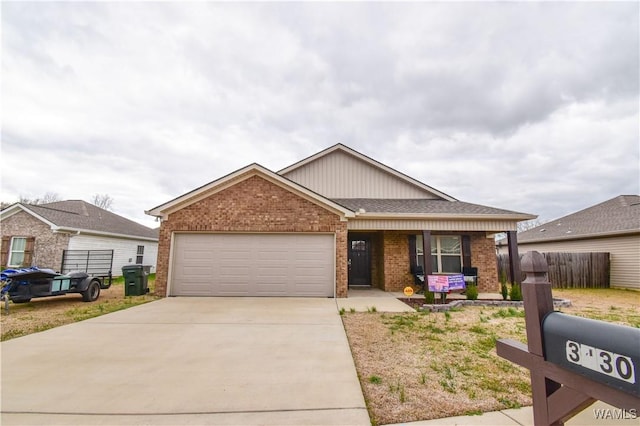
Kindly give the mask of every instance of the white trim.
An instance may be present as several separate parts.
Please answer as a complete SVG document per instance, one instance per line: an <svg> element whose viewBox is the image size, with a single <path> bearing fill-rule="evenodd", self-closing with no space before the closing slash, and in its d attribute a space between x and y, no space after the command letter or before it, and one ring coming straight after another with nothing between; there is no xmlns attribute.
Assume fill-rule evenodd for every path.
<svg viewBox="0 0 640 426"><path fill-rule="evenodd" d="M75 235L81 235L79 234L89 235L104 236L127 239L134 240L139 240L157 242L160 240L157 238L153 238L138 236L127 234L122 234L106 232L66 227L59 227L54 225L52 228L53 232L68 233Z"/></svg>
<svg viewBox="0 0 640 426"><path fill-rule="evenodd" d="M7 267L15 268L16 267L21 267L22 265L23 264L15 265L11 264L11 261L13 252L14 240L17 238L25 240L25 246L23 250L22 249L23 257L22 263L24 263L24 254L26 251L26 245L29 237L23 236L12 236L10 240L10 242L7 261Z"/></svg>
<svg viewBox="0 0 640 426"><path fill-rule="evenodd" d="M259 176L272 183L282 188L302 197L315 204L335 212L342 217L356 217L353 212L338 204L290 180L276 174L258 164L254 163L219 179L209 183L163 204L149 210L145 211L146 214L166 219L169 214L202 200L212 195L254 176Z"/></svg>
<svg viewBox="0 0 640 426"><path fill-rule="evenodd" d="M127 234L123 234L100 231L90 229L61 226L57 225L34 212L27 207L19 203L13 205L2 211L1 219L4 220L22 211L26 212L38 220L49 226L53 233L68 233L78 235L81 233L91 235L106 236L129 239L159 242L158 238L154 238Z"/></svg>
<svg viewBox="0 0 640 426"><path fill-rule="evenodd" d="M365 213L355 212L358 219L387 219L391 220L414 219L431 219L472 220L515 220L520 221L534 219L538 216L528 214L518 213L492 214L478 214L450 213Z"/></svg>
<svg viewBox="0 0 640 426"><path fill-rule="evenodd" d="M2 211L0 218L2 221L22 211L23 211L29 214L40 221L48 225L52 230L57 226L53 223L29 209L25 206L20 203L17 203L13 205Z"/></svg>
<svg viewBox="0 0 640 426"><path fill-rule="evenodd" d="M167 286L164 297L169 297L170 293L171 294L170 290L172 285L173 264L174 260L175 246L175 236L176 232L172 230L170 240L170 244L168 264Z"/></svg>
<svg viewBox="0 0 640 426"><path fill-rule="evenodd" d="M277 172L279 176L293 171L320 158L330 154L336 151L340 151L355 157L400 179L423 190L427 191L448 201L458 201L454 198L409 176L352 149L344 145L339 143L322 151L285 168Z"/></svg>
<svg viewBox="0 0 640 426"><path fill-rule="evenodd" d="M640 233L640 229L628 229L630 230L612 231L606 231L598 233L584 234L572 235L574 234L568 234L561 236L550 237L545 239L534 239L522 241L523 240L518 239L518 244L529 244L552 243L558 241L567 241L576 240L593 239L619 236L632 235Z"/></svg>

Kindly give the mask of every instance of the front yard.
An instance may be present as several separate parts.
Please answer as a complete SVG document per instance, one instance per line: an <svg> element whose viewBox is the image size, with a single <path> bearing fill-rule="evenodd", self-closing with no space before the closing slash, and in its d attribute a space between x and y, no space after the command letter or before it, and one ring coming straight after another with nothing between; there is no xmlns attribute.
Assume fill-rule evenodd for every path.
<svg viewBox="0 0 640 426"><path fill-rule="evenodd" d="M398 314L374 312L360 313L345 312L342 317L360 380L373 424L399 423L460 415L474 414L531 404L530 388L528 371L496 356L495 343L498 338L511 338L525 342L524 314L523 309L475 306L442 313L406 313ZM37 299L25 304L10 304L10 313L1 312L2 341L142 304L157 299L153 295L125 297L122 280L115 282L109 290L103 290L97 302L85 303L79 294ZM598 290L553 290L553 296L570 299L574 306L561 309L567 313L636 327L640 327L640 291ZM148 284L152 292L154 283L151 278Z"/></svg>
<svg viewBox="0 0 640 426"><path fill-rule="evenodd" d="M373 424L399 423L453 416L475 414L532 404L528 371L497 356L494 343L500 338L509 338L526 342L524 315L523 308L467 307L443 313L409 313L397 314L370 312L364 313L344 313L343 321ZM553 290L554 297L570 299L574 306L560 310L567 313L636 327L640 327L640 292L620 290Z"/></svg>

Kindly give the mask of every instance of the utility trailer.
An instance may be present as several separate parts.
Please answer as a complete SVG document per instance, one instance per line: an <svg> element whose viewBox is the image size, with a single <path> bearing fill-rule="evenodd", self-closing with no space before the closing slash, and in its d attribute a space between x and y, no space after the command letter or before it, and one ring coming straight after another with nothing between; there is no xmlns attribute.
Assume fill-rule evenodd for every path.
<svg viewBox="0 0 640 426"><path fill-rule="evenodd" d="M101 289L109 289L112 283L112 275L111 270L113 259L113 250L64 250L63 255L61 274L50 269L43 269L36 267L3 270L0 276L2 287L0 291L0 298L5 301L5 310L8 310L9 299L15 303L26 303L34 298L66 295L70 293L80 293L84 302L92 302L98 299Z"/></svg>

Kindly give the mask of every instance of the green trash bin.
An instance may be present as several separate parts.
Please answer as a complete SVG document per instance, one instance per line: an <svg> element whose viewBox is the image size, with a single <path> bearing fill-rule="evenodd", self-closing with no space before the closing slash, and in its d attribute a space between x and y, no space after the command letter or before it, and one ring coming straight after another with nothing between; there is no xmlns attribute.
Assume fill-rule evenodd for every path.
<svg viewBox="0 0 640 426"><path fill-rule="evenodd" d="M125 296L136 296L143 295L149 292L148 285L148 274L143 266L144 265L126 265L122 267L122 271L124 279Z"/></svg>

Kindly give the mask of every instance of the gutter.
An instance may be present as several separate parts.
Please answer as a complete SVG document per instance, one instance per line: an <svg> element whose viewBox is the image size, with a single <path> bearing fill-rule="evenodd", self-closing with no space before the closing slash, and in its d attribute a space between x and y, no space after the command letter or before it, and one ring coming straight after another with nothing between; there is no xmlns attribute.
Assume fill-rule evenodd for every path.
<svg viewBox="0 0 640 426"><path fill-rule="evenodd" d="M408 219L438 219L461 220L515 220L519 221L535 219L538 215L520 214L466 214L444 213L415 213L411 214L389 213L368 213L363 211L359 211L355 213L357 219L393 219L397 220Z"/></svg>
<svg viewBox="0 0 640 426"><path fill-rule="evenodd" d="M525 244L550 243L560 241L582 240L586 239L611 237L631 235L640 234L640 229L629 229L631 230L612 231L588 234L576 235L568 234L560 236L555 237L551 237L544 239L537 239L527 240L523 241L519 239L517 244Z"/></svg>
<svg viewBox="0 0 640 426"><path fill-rule="evenodd" d="M85 235L94 235L128 239L133 240L141 240L154 242L158 242L160 238L155 238L114 233L105 232L73 228L60 227L56 226L52 226L53 232L58 233L68 233L78 235L84 234Z"/></svg>

